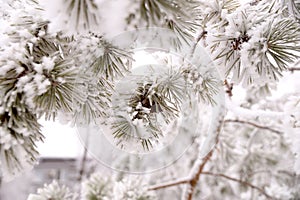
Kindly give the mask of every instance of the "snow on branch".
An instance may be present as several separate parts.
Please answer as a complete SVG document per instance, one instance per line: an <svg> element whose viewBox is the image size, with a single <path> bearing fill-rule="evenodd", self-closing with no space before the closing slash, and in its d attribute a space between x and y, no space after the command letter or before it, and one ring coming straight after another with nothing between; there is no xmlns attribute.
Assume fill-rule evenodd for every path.
<svg viewBox="0 0 300 200"><path fill-rule="evenodd" d="M148 190L156 190L163 189L169 187L175 186L183 184L186 184L190 182L190 177L187 177L183 178L167 182L163 183L162 183L155 185L149 187Z"/></svg>
<svg viewBox="0 0 300 200"><path fill-rule="evenodd" d="M259 117L268 118L272 118L281 119L285 117L285 113L283 112L271 111L267 110L263 110L249 109L241 107L237 105L233 105L235 104L229 100L227 102L226 100L226 105L229 111L230 111L237 115L237 116L246 118L246 119Z"/></svg>
<svg viewBox="0 0 300 200"><path fill-rule="evenodd" d="M267 126L265 126L252 122L243 120L235 119L227 119L223 122L226 123L237 123L244 124L256 127L257 128L271 131L272 132L280 135L284 133L283 132L276 130Z"/></svg>
<svg viewBox="0 0 300 200"><path fill-rule="evenodd" d="M209 172L204 171L204 172L200 173L204 175L209 175L217 177L221 177L229 180L237 182L241 184L252 188L259 191L262 195L263 194L267 199L272 200L270 199L274 200L274 197L272 197L268 194L267 194L265 190L246 181L244 181L240 179L234 178L224 174L219 173L215 173Z"/></svg>

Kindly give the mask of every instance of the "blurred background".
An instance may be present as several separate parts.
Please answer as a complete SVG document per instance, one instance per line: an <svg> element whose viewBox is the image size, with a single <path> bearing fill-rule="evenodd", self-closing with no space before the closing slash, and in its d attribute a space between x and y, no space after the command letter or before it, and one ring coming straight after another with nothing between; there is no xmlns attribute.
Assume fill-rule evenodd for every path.
<svg viewBox="0 0 300 200"><path fill-rule="evenodd" d="M69 186L73 185L76 181L80 182L84 168L88 166L91 160L90 158L84 158L84 149L77 134L75 127L71 127L70 124L62 124L58 122L45 121L41 118L41 122L44 126L42 131L45 137L44 143L39 143L38 148L40 155L39 164L35 166L32 170L27 172L16 178L13 181L0 183L0 200L25 200L30 193L35 193L37 189L47 183L47 184L51 183L54 178Z"/></svg>

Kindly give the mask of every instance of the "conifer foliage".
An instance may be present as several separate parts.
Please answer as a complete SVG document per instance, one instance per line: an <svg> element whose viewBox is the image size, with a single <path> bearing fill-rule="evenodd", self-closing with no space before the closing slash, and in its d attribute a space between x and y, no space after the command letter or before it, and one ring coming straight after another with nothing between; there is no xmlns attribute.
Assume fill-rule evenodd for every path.
<svg viewBox="0 0 300 200"><path fill-rule="evenodd" d="M269 91L274 88L285 72L296 72L298 67L290 68L299 61L300 49L300 0L252 0L248 1L230 0L119 0L115 1L97 0L59 0L51 1L25 0L4 0L0 7L0 178L8 180L35 164L39 154L36 148L36 143L44 139L39 119L43 117L47 120L60 120L59 116L75 124L102 124L109 125L113 138L126 142L128 132L135 132L145 152L164 137L159 120L171 126L175 118L180 117L187 105L192 105L195 101L214 107L217 103L215 97L221 90L225 90L229 97L229 118L234 115L235 119L220 119L216 127L224 125L222 134L217 127L216 145L204 159L201 165L195 162L194 166L185 166L184 172L200 169L177 185L186 184L187 188L183 190L182 198L191 200L193 195L208 193L211 199L219 199L218 194L213 194L207 186L199 186L197 193L195 188L201 172L209 184L225 195L235 196L242 191L246 198L283 198L297 199L300 195L298 190L291 187L281 194L273 195L280 183L280 158L273 154L260 154L267 146L271 149L280 149L291 158L295 159L294 174L299 174L300 162L299 139L290 141L291 138L299 138L299 91L290 95L287 99L279 99L280 106L273 105L264 98ZM134 43L131 49L115 43L111 38L119 33L151 27L165 28L176 34L178 38L169 42L171 49L179 49L186 45L191 47L183 60L174 64L165 58L166 66L173 66L157 75L150 74L137 81L130 95L119 93L120 99L116 98L117 84L132 71L134 59ZM144 182L129 179L111 180L98 174L83 183L82 199L155 199L159 197L153 192L161 187L146 188ZM207 70L201 71L199 66L191 66L186 59L197 60L200 56L195 49L200 46L205 49L213 60L218 69L225 86L220 88L220 82ZM79 198L66 187L54 182L37 191L40 199L74 199ZM230 100L233 85L229 83L240 84L247 92L247 101L237 106ZM263 181L266 177L252 174L259 165L266 167L272 166L276 185L271 185ZM194 148L194 154L189 152L185 163L193 163L200 156L194 155L198 150ZM136 130L142 126L150 136L145 140ZM256 138L258 130L273 132L264 138ZM238 190L224 180L234 181L242 185ZM238 128L241 134L232 135L228 133ZM238 179L227 176L222 173L232 172ZM209 177L225 179L219 183ZM236 152L231 147L236 145L241 145ZM293 180L293 175L286 174L286 179ZM212 156L216 147L220 153ZM204 164L211 171L203 171ZM252 113L253 107L260 110ZM245 163L235 167L237 162ZM183 106L184 101L190 102ZM260 187L252 184L265 185Z"/></svg>

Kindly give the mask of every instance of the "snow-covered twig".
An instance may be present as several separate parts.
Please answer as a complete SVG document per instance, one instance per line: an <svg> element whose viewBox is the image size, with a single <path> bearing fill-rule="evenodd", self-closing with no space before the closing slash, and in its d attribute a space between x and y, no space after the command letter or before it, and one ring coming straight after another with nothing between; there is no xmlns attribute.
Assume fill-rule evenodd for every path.
<svg viewBox="0 0 300 200"><path fill-rule="evenodd" d="M194 164L192 169L190 171L190 175L189 175L191 178L184 190L183 193L182 199L191 200L192 200L193 196L194 190L199 180L201 174L205 166L210 159L219 141L219 137L221 130L223 126L225 111L225 105L222 103L224 99L224 92L223 94L219 96L220 100L220 104L216 107L214 109L213 119L214 123L209 131L208 137L205 142L203 146L199 146L199 153L198 158Z"/></svg>
<svg viewBox="0 0 300 200"><path fill-rule="evenodd" d="M229 180L231 180L239 183L243 185L245 185L259 191L262 194L266 197L268 198L266 199L274 199L274 197L272 197L268 194L267 194L265 190L246 181L241 180L236 178L231 177L224 174L218 173L216 173L208 172L205 171L200 174L206 175L210 175L212 176L225 178Z"/></svg>
<svg viewBox="0 0 300 200"><path fill-rule="evenodd" d="M204 167L211 157L213 153L214 149L214 148L201 160L197 161L194 165L193 169L196 169L195 173L196 172L189 182L189 185L186 187L188 188L182 197L188 200L192 200L193 195L194 191L195 188L199 180L201 174L204 168ZM192 170L192 173L194 173L194 170Z"/></svg>
<svg viewBox="0 0 300 200"><path fill-rule="evenodd" d="M207 155L202 158L198 158L195 163L192 169L191 169L189 177L175 180L157 185L151 186L153 187L148 188L148 190L156 190L174 186L182 184L187 184L187 186L184 192L183 193L183 198L188 200L192 200L193 194L194 189L197 184L201 174L207 162L208 162L212 155L215 148L215 145L208 153ZM215 144L217 144L219 139L219 134L221 130L223 123L223 119L221 116L220 119L217 124L217 126L215 130L216 134L215 139Z"/></svg>
<svg viewBox="0 0 300 200"><path fill-rule="evenodd" d="M155 185L148 188L148 190L157 190L165 188L179 185L184 184L189 184L189 188L191 188L188 190L187 199L190 200L192 199L192 197L194 189L198 182L200 175L202 172L205 165L209 160L212 155L214 148L201 160L200 159L196 161L197 162L193 165L198 167L197 171L194 176L180 179L175 180L160 184ZM193 170L195 168L194 166Z"/></svg>
<svg viewBox="0 0 300 200"><path fill-rule="evenodd" d="M228 100L226 102L227 109L232 112L238 116L243 117L248 119L251 118L261 117L266 118L271 117L269 118L281 119L285 117L285 113L283 112L274 111L266 110L261 110L251 109L244 108L234 104L232 101Z"/></svg>
<svg viewBox="0 0 300 200"><path fill-rule="evenodd" d="M192 169L191 169L189 177L184 178L156 185L150 187L149 190L156 190L183 184L187 185L183 193L183 198L181 199L191 200L193 199L193 195L195 188L197 185L201 174L221 177L225 178L229 180L239 182L239 183L254 189L258 191L262 194L268 199L275 199L266 193L264 189L254 185L246 181L235 178L219 173L215 173L203 171L205 166L208 162L213 154L216 146L214 146L203 158L199 157L195 163ZM213 130L215 132L215 136L213 136L212 140L215 140L215 144L217 144L219 139L219 135L223 124L223 122L227 122L240 123L249 125L253 126L257 128L268 130L277 134L283 134L279 131L266 126L261 125L251 122L243 120L233 119L229 119L225 120L221 117L219 117L216 124ZM269 117L273 115L278 116L283 116L283 113L279 112L267 111L259 111L259 114L263 114L265 117ZM252 110L248 110L248 109L235 106L231 102L230 108L234 108L238 113L245 110L253 115L255 115Z"/></svg>
<svg viewBox="0 0 300 200"><path fill-rule="evenodd" d="M214 142L214 146L209 150L205 156L203 156L203 151L200 150L199 155L199 156L190 172L190 178L191 176L189 183L186 187L183 193L182 199L191 200L192 200L193 196L194 190L199 180L201 174L205 166L210 159L219 141L219 135L221 131L223 124L224 118L223 114L225 114L221 111L223 110L222 104L221 106L217 112L215 118L216 116L216 123L211 131L209 138L210 142L207 143L211 143L213 140ZM204 148L205 153L207 151L205 147Z"/></svg>
<svg viewBox="0 0 300 200"><path fill-rule="evenodd" d="M167 182L155 185L152 186L147 189L149 190L157 190L165 188L174 186L184 184L186 184L190 182L190 178L188 177L180 179L179 179L172 181Z"/></svg>
<svg viewBox="0 0 300 200"><path fill-rule="evenodd" d="M250 125L260 129L268 130L272 132L281 135L279 134L283 134L283 132L279 131L269 127L254 123L254 122L247 121L243 120L235 119L228 119L223 122L225 123L237 123Z"/></svg>

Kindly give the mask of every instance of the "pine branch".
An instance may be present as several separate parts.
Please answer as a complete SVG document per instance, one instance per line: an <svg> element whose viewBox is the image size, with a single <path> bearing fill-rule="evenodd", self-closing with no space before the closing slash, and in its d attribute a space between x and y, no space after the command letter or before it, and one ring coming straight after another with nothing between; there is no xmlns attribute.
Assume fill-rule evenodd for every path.
<svg viewBox="0 0 300 200"><path fill-rule="evenodd" d="M46 91L40 95L37 95L34 99L37 109L45 113L45 119L55 118L58 111L62 111L66 113L73 113L73 108L74 102L82 102L84 98L83 94L81 90L82 89L78 83L80 78L79 74L81 69L74 67L72 61L66 59L62 61L55 64L53 70L44 74L50 81L50 86L48 86Z"/></svg>
<svg viewBox="0 0 300 200"><path fill-rule="evenodd" d="M43 68L47 72L47 67L51 68L51 62L48 56L60 58L59 47L55 44L56 38L47 36L47 27L49 22L41 20L38 15L34 16L29 15L25 9L17 18L11 18L8 14L4 21L9 28L2 31L1 33L10 45L0 46L0 67L1 71L0 78L0 92L1 96L0 105L0 129L1 134L0 151L2 161L0 168L0 173L4 180L8 180L19 173L35 164L38 153L36 146L36 142L44 140L41 131L41 126L38 121L40 110L37 111L34 102L35 97L45 92L47 87L51 84L47 77L43 76ZM16 1L15 3L8 6L16 10L27 7ZM31 1L26 2L35 9L37 13L40 11L37 2Z"/></svg>
<svg viewBox="0 0 300 200"><path fill-rule="evenodd" d="M143 80L136 80L137 83L133 86L134 93L123 92L118 94L117 103L114 104L118 105L112 109L117 112L122 113L115 118L118 120L114 120L112 128L114 137L118 139L124 139L133 134L140 138L144 149L149 149L152 145L153 140L157 140L161 134L161 125L171 123L176 117L180 115L181 109L181 105L184 101L185 98L190 99L195 97L197 99L202 102L214 104L213 96L218 93L218 81L213 78L208 72L202 76L197 69L191 70L184 70L180 68L177 70L171 70L160 74L156 77L143 77ZM145 138L139 134L139 126L142 126L143 131L145 128L152 136L149 138ZM158 114L163 117L163 121L157 121Z"/></svg>
<svg viewBox="0 0 300 200"><path fill-rule="evenodd" d="M226 1L222 1L222 9L225 9L229 11L229 13L231 13L235 11L236 9L240 7L240 2L237 0L224 0Z"/></svg>
<svg viewBox="0 0 300 200"><path fill-rule="evenodd" d="M193 67L188 67L183 70L183 75L188 86L191 88L195 95L196 96L192 98L196 98L199 102L209 103L208 104L214 105L217 103L213 100L214 95L218 94L220 84L217 78L212 75L211 72L206 72L201 74L197 68Z"/></svg>
<svg viewBox="0 0 300 200"><path fill-rule="evenodd" d="M95 4L94 0L69 0L65 2L63 7L62 12L68 13L69 20L68 18L67 22L71 21L75 21L75 27L71 27L78 31L82 28L85 30L89 30L99 24L99 17L97 13L98 9L97 5Z"/></svg>
<svg viewBox="0 0 300 200"><path fill-rule="evenodd" d="M78 102L74 102L74 107L76 107L75 111L74 112L74 122L79 123L88 123L88 124L92 122L96 123L100 116L101 117L106 117L107 115L107 111L109 108L109 106L111 95L112 86L104 79L100 80L98 80L93 77L87 76L82 76L86 78L84 79L82 78L83 83L78 83L78 87L82 86L83 91L85 91L85 96L83 101Z"/></svg>
<svg viewBox="0 0 300 200"><path fill-rule="evenodd" d="M175 71L171 70L157 75L157 77L143 77L143 81L137 77L136 83L132 87L132 92L119 92L118 95L116 106L112 108L115 113L121 113L114 117L112 127L114 137L118 139L124 139L133 135L138 138L139 138L144 149L149 150L152 146L153 140L157 141L159 137L163 135L161 128L163 125L170 124L174 119L180 115L181 105L187 95L185 81L180 71ZM147 134L151 134L146 137L140 134L141 128ZM162 117L163 120L157 120Z"/></svg>
<svg viewBox="0 0 300 200"><path fill-rule="evenodd" d="M282 71L286 70L289 63L293 63L298 56L300 49L298 44L300 40L299 30L299 26L297 22L290 18L283 18L278 17L279 10L275 9L267 8L261 10L262 15L255 18L250 18L248 11L237 11L240 13L234 13L223 23L224 29L220 30L218 25L215 29L217 33L211 36L213 39L209 46L213 53L215 61L216 59L222 65L225 63L226 76L231 76L236 81L248 84L253 84L257 78L261 78L260 81L268 79L276 81L282 75ZM273 21L266 20L266 18L273 18L269 16L277 16ZM253 33L253 27L261 31L254 32ZM262 8L261 5L251 5L255 7Z"/></svg>
<svg viewBox="0 0 300 200"><path fill-rule="evenodd" d="M198 27L197 23L195 22L197 18L197 13L198 13L197 9L198 3L191 1L182 1L174 0L176 1L166 0L142 0L140 4L139 10L140 14L142 20L146 21L148 27L151 26L155 26L166 27L170 29L176 33L179 37L178 38L189 44L189 40L193 39L192 33L195 33ZM175 41L175 46L180 46L181 41L179 40Z"/></svg>
<svg viewBox="0 0 300 200"><path fill-rule="evenodd" d="M82 183L81 191L81 195L82 199L92 200L97 199L112 199L112 193L111 191L113 190L112 183L112 177L105 177L101 174L99 174L93 173L87 180Z"/></svg>
<svg viewBox="0 0 300 200"><path fill-rule="evenodd" d="M17 98L10 109L8 107L6 112L0 114L0 130L2 135L1 138L2 140L0 144L0 152L3 157L2 159L3 163L1 163L6 171L1 171L1 176L4 176L4 179L9 180L9 177L20 173L21 171L29 166L34 164L38 155L36 148L35 142L39 141L43 141L44 137L41 132L41 126L37 120L37 116L29 110L21 103L19 98L23 97L19 94Z"/></svg>
<svg viewBox="0 0 300 200"><path fill-rule="evenodd" d="M229 21L224 22L224 27L229 27L239 33L238 36L232 32L227 33L226 31L222 32L218 31L218 33L214 35L215 39L210 46L211 50L215 52L215 60L219 61L225 64L226 70L225 75L227 76L231 73L235 73L237 77L240 77L242 72L242 67L240 51L241 51L243 45L249 41L251 37L248 33L249 31L248 23L250 21L246 11L240 11L233 17L228 19Z"/></svg>
<svg viewBox="0 0 300 200"><path fill-rule="evenodd" d="M237 182L241 184L249 187L258 191L262 194L268 199L271 200L275 200L275 198L266 193L267 192L263 189L250 183L246 181L241 180L236 178L231 177L224 174L219 173L215 173L203 171L204 172L200 172L202 173L200 174L213 176L218 177L220 177L233 181Z"/></svg>
<svg viewBox="0 0 300 200"><path fill-rule="evenodd" d="M299 23L300 21L300 5L299 1L295 0L285 0L287 1L283 1L287 4L287 7L289 14L293 16L296 20L298 20Z"/></svg>
<svg viewBox="0 0 300 200"><path fill-rule="evenodd" d="M101 44L100 44L103 49L103 55L97 58L95 58L93 62L90 67L91 67L93 71L96 75L97 76L101 75L107 79L113 79L119 76L123 76L124 72L128 72L129 67L126 63L130 62L133 60L131 56L131 52L126 51L119 48L109 43L102 39L103 40L100 40Z"/></svg>
<svg viewBox="0 0 300 200"><path fill-rule="evenodd" d="M274 59L277 65L277 66L272 65L279 68L279 70L286 69L287 66L286 63L290 63L294 61L294 59L298 58L299 56L295 53L300 51L300 49L299 45L295 45L295 44L300 42L300 36L299 32L300 32L299 24L294 21L295 20L287 19L283 19L277 22L273 22L269 25L270 29L264 34L267 36L268 48L268 52Z"/></svg>
<svg viewBox="0 0 300 200"><path fill-rule="evenodd" d="M56 180L53 180L52 183L48 184L45 184L43 188L39 188L37 191L37 194L30 194L28 198L29 199L44 199L63 200L73 200L77 198L78 194L71 192L69 188L68 187L64 185L60 185Z"/></svg>

